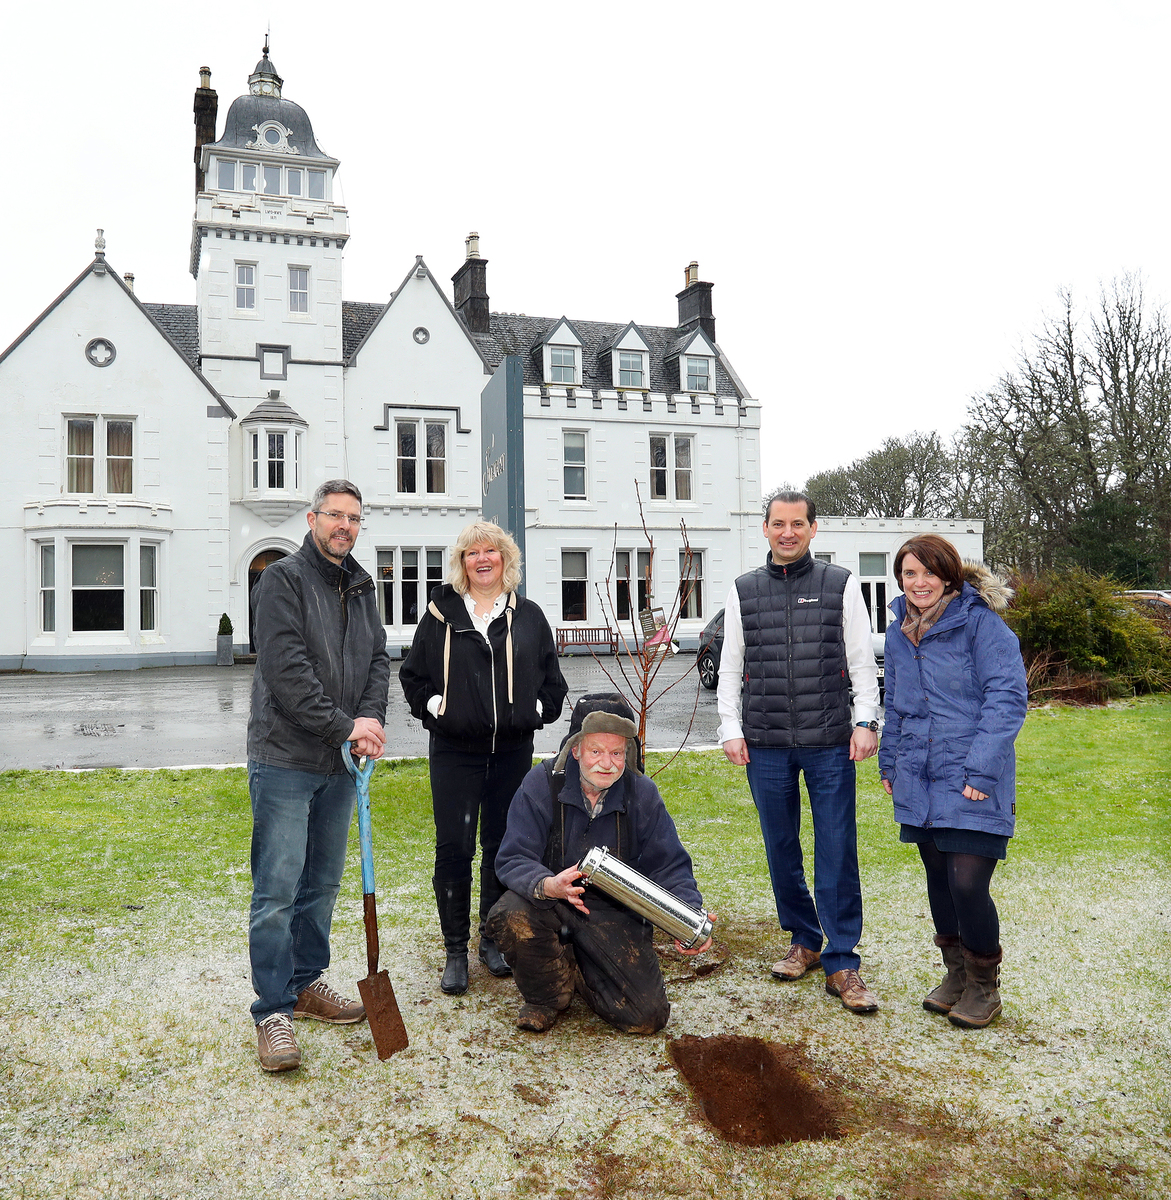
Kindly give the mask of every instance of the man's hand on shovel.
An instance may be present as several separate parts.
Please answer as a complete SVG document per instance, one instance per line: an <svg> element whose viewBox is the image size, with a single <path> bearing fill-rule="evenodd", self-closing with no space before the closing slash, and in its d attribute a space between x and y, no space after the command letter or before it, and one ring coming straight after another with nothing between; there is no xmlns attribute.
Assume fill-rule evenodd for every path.
<svg viewBox="0 0 1171 1200"><path fill-rule="evenodd" d="M355 719L353 729L349 738L352 754L356 757L380 758L384 754L386 737L382 724L374 718L359 717Z"/></svg>

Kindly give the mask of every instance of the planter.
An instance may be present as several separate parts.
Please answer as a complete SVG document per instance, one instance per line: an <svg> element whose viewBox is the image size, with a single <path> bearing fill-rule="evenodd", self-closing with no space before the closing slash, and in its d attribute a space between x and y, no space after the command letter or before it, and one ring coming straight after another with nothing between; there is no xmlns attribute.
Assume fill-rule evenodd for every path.
<svg viewBox="0 0 1171 1200"><path fill-rule="evenodd" d="M216 666L234 666L233 634L218 634L216 641Z"/></svg>

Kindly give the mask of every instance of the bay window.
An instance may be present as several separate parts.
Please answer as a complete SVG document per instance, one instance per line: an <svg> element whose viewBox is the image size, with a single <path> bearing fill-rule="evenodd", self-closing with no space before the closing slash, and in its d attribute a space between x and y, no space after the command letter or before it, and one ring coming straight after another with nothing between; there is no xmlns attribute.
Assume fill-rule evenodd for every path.
<svg viewBox="0 0 1171 1200"><path fill-rule="evenodd" d="M56 562L55 545L51 543L39 545L39 564L40 584L39 593L40 633L50 633L56 631Z"/></svg>
<svg viewBox="0 0 1171 1200"><path fill-rule="evenodd" d="M276 491L299 493L301 489L301 430L287 427L265 427L252 429L247 432L250 448L250 488L253 492Z"/></svg>
<svg viewBox="0 0 1171 1200"><path fill-rule="evenodd" d="M72 548L72 628L75 632L120 631L125 628L124 605L124 545L74 544Z"/></svg>

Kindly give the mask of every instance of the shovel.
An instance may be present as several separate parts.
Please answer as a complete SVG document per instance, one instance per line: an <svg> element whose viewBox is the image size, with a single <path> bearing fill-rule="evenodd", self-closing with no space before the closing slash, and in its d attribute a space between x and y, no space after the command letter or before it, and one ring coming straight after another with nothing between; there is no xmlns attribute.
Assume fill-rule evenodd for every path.
<svg viewBox="0 0 1171 1200"><path fill-rule="evenodd" d="M378 971L379 954L369 795L369 782L375 763L364 755L357 765L350 751L350 742L343 745L343 759L356 784L363 890L363 908L367 946L368 976L357 984L367 1015L369 1026L379 1059L383 1060L409 1045L408 1037L388 974L385 970Z"/></svg>

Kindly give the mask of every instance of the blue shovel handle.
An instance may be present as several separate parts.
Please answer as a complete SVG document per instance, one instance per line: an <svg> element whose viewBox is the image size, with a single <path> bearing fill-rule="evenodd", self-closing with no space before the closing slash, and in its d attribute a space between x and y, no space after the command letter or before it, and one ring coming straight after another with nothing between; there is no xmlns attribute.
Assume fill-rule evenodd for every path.
<svg viewBox="0 0 1171 1200"><path fill-rule="evenodd" d="M356 763L350 751L351 742L347 741L342 747L343 761L354 779L356 784L363 893L370 896L375 893L375 886L369 793L369 784L376 760L363 757L361 764Z"/></svg>

